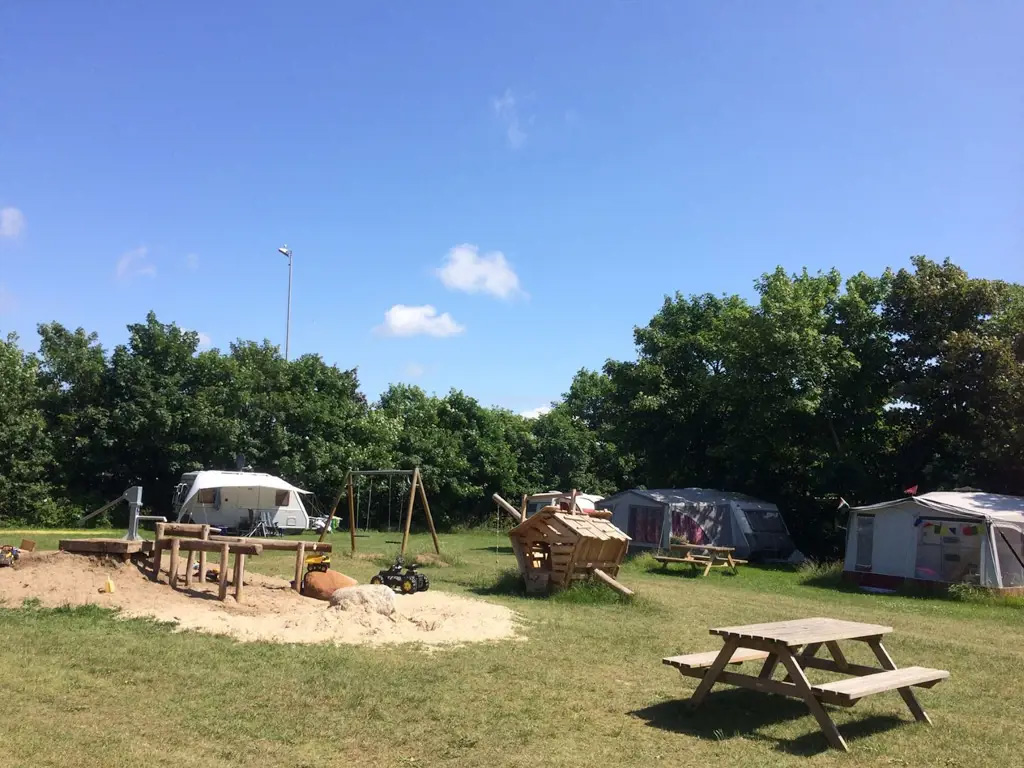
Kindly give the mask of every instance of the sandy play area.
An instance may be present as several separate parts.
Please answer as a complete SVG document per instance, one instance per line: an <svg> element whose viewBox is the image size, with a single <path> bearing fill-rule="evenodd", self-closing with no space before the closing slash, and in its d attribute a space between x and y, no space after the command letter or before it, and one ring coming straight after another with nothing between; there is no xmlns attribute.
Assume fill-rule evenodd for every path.
<svg viewBox="0 0 1024 768"><path fill-rule="evenodd" d="M456 596L435 590L396 597L396 613L389 617L358 606L342 608L296 594L286 580L247 572L242 605L230 595L224 603L216 599L216 584L196 585L188 591L170 589L164 573L156 584L134 564L62 552L23 555L13 568L0 568L0 603L17 608L26 598L37 598L45 606L95 604L119 609L124 617L148 617L177 624L179 628L234 637L241 641L265 641L287 643L391 644L408 642L439 646L512 638L516 633L516 616L510 609L480 600ZM114 593L101 592L108 575L115 585Z"/></svg>

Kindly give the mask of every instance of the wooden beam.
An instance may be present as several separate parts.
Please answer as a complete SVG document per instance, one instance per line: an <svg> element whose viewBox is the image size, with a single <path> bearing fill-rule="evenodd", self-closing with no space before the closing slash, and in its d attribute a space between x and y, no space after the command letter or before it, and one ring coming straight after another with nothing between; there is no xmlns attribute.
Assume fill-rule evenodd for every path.
<svg viewBox="0 0 1024 768"><path fill-rule="evenodd" d="M897 689L901 697L917 721L932 724L930 718L920 705L910 687ZM887 670L896 670L897 666L883 645L880 637L868 641L869 646L882 667Z"/></svg>
<svg viewBox="0 0 1024 768"><path fill-rule="evenodd" d="M307 552L333 552L333 546L331 542L323 543L316 541L271 539L256 537L241 537L214 535L210 537L210 541L219 542L260 544L264 551L285 551L292 552L297 551L301 545Z"/></svg>
<svg viewBox="0 0 1024 768"><path fill-rule="evenodd" d="M226 599L228 583L229 551L229 543L222 543L220 550L219 575L219 590L218 595L220 600L223 601Z"/></svg>
<svg viewBox="0 0 1024 768"><path fill-rule="evenodd" d="M492 498L499 507L507 512L517 523L522 522L523 518L521 513L513 507L497 493L492 494Z"/></svg>
<svg viewBox="0 0 1024 768"><path fill-rule="evenodd" d="M416 486L419 481L419 467L414 469L407 507L403 536L400 553L404 556L406 549L410 531L412 512L416 494Z"/></svg>
<svg viewBox="0 0 1024 768"><path fill-rule="evenodd" d="M617 592L628 597L633 597L635 593L599 568L594 568L592 572L594 576Z"/></svg>
<svg viewBox="0 0 1024 768"><path fill-rule="evenodd" d="M432 538L436 554L440 554L439 542L433 521L422 478L418 473L418 467L416 477L420 480L418 486L420 498L424 508L428 525Z"/></svg>
<svg viewBox="0 0 1024 768"><path fill-rule="evenodd" d="M332 504L330 512L324 528L321 532L318 541L323 542L326 535L330 529L332 522L336 516L336 512L349 481L350 473L348 473Z"/></svg>
<svg viewBox="0 0 1024 768"><path fill-rule="evenodd" d="M215 540L187 539L182 539L175 537L171 537L163 541L169 541L172 547L176 546L178 550L190 552L220 552L223 545L227 545L231 553L240 553L250 555L261 555L265 547L261 543L244 541L238 542L227 542Z"/></svg>
<svg viewBox="0 0 1024 768"><path fill-rule="evenodd" d="M299 547L296 551L296 557L293 590L299 593L301 589L302 571L302 567L304 563L305 555L305 551L304 542L299 542Z"/></svg>
<svg viewBox="0 0 1024 768"><path fill-rule="evenodd" d="M152 578L153 581L158 581L162 558L163 548L161 541L158 538L154 543L152 553L152 569L153 567Z"/></svg>

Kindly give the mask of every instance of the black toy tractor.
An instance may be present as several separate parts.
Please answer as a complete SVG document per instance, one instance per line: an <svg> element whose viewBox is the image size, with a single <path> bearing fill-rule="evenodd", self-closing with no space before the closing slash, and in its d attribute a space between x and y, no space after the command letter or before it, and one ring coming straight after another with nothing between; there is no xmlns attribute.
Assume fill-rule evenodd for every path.
<svg viewBox="0 0 1024 768"><path fill-rule="evenodd" d="M370 583L383 585L403 594L410 594L425 591L429 588L429 581L426 576L418 572L416 564L405 566L403 558L399 556L389 568L383 569L371 578Z"/></svg>

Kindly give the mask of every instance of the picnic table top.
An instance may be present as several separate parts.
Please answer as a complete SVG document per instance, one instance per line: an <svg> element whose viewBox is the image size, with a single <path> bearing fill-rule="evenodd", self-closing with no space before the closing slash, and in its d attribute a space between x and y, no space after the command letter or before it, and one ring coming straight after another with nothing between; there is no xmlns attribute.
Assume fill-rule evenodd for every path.
<svg viewBox="0 0 1024 768"><path fill-rule="evenodd" d="M710 629L710 633L728 639L749 639L781 643L790 647L849 639L862 639L892 632L892 627L819 617L803 619Z"/></svg>
<svg viewBox="0 0 1024 768"><path fill-rule="evenodd" d="M670 549L691 550L706 550L714 552L731 552L735 551L735 547L713 546L704 544L684 543L670 543Z"/></svg>

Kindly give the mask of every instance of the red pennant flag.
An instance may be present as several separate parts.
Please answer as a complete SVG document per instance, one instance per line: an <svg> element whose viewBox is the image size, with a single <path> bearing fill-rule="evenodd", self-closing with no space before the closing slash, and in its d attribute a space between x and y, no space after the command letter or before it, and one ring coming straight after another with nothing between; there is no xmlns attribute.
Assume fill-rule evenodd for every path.
<svg viewBox="0 0 1024 768"><path fill-rule="evenodd" d="M904 490L905 494L912 495L916 495L918 489L918 485L916 484Z"/></svg>

